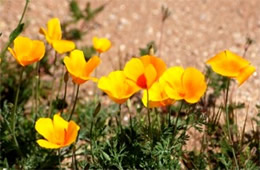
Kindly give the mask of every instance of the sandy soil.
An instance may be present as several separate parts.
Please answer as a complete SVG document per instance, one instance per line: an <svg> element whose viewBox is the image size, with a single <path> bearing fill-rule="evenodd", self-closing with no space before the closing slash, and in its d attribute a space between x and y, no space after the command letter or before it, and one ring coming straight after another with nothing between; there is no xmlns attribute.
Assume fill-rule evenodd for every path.
<svg viewBox="0 0 260 170"><path fill-rule="evenodd" d="M244 102L249 109L249 118L256 114L254 107L256 103L260 104L260 41L260 0L164 0L91 0L92 7L97 7L103 4L107 4L104 11L94 19L101 25L90 32L84 38L81 45L86 44L90 45L93 36L107 37L112 41L113 47L101 57L103 61L99 69L99 76L107 74L117 67L120 54L124 59L128 56L137 56L140 47L145 47L147 43L153 40L158 44L163 35L161 47L159 50L160 56L169 66L181 65L185 67L192 66L199 68L202 72L205 65L205 61L221 50L228 49L242 56L247 36L255 41L250 47L245 57L258 69L252 77L239 88L234 84L233 100ZM61 21L65 21L69 19L69 5L68 1L62 0L31 0L29 7L24 20L27 26L22 35L28 36L34 39L45 39L37 33L40 26L44 26L49 19L53 17L58 17ZM0 0L0 30L3 34L0 38L0 49L6 41L10 33L15 27L18 22L24 6L25 0ZM171 17L165 22L163 34L161 31L161 6L168 7L171 12ZM86 95L90 85L86 82L80 95L82 96ZM78 0L83 10L87 0ZM245 114L241 113L241 121L243 121Z"/></svg>

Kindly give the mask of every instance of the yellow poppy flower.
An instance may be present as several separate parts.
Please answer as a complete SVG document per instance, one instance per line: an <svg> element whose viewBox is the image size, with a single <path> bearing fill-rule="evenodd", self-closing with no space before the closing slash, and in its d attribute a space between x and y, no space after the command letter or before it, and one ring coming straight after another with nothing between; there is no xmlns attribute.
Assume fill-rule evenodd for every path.
<svg viewBox="0 0 260 170"><path fill-rule="evenodd" d="M111 46L111 42L109 40L105 38L101 38L93 37L93 38L92 40L94 49L100 53L101 53L105 52L109 50Z"/></svg>
<svg viewBox="0 0 260 170"><path fill-rule="evenodd" d="M25 66L41 60L43 57L45 53L45 47L43 42L38 40L32 40L26 37L18 36L14 41L14 48L8 48L9 51L17 61L20 65Z"/></svg>
<svg viewBox="0 0 260 170"><path fill-rule="evenodd" d="M42 147L50 149L55 149L64 147L68 146L74 142L76 140L80 127L73 121L68 122L62 118L59 114L55 114L52 121L50 118L41 118L36 121L35 128L37 132L45 138L46 139L41 139L37 140L37 143Z"/></svg>
<svg viewBox="0 0 260 170"><path fill-rule="evenodd" d="M160 79L160 81L162 81L166 83L165 87L165 91L169 98L176 100L180 100L184 99L186 102L190 103L194 103L198 102L205 92L207 86L206 84L204 75L198 70L194 68L191 67L184 70L182 67L172 67L167 70L164 73Z"/></svg>
<svg viewBox="0 0 260 170"><path fill-rule="evenodd" d="M87 63L86 61L83 52L80 50L73 50L70 54L69 58L67 55L64 59L64 62L66 67L68 71L72 77L74 82L77 84L81 84L88 80L91 80L96 81L96 79L92 77L89 76L100 63L101 61L99 57L95 56L91 58Z"/></svg>
<svg viewBox="0 0 260 170"><path fill-rule="evenodd" d="M234 53L228 50L225 50L225 51L218 53L218 54L207 61L207 64L211 65L212 69L217 73L223 76L234 78L238 81L239 85L240 85L249 78L249 76L255 72L255 67L251 66L249 62L245 59Z"/></svg>
<svg viewBox="0 0 260 170"><path fill-rule="evenodd" d="M132 80L141 88L145 89L149 89L155 81L157 81L162 74L166 69L166 64L159 58L154 56L148 55L146 55L139 58L133 58L129 61L126 64L124 68L124 72L127 77Z"/></svg>
<svg viewBox="0 0 260 170"><path fill-rule="evenodd" d="M75 49L75 44L73 41L63 40L62 39L62 33L59 19L57 18L53 18L49 20L47 24L47 30L41 27L40 29L40 33L44 35L47 41L57 52L61 54L67 52L71 51L71 50Z"/></svg>
<svg viewBox="0 0 260 170"><path fill-rule="evenodd" d="M98 88L105 92L113 101L119 104L121 104L123 103L130 97L140 89L134 82L126 78L126 77L123 72L124 71L113 71L115 72L111 72L108 76L101 77L98 83Z"/></svg>
<svg viewBox="0 0 260 170"><path fill-rule="evenodd" d="M161 107L165 106L170 105L174 102L174 100L169 98L166 93L165 90L165 85L166 85L164 81L158 81L154 83L149 90L149 108L157 107ZM147 91L146 89L143 93L142 101L146 108L147 106Z"/></svg>

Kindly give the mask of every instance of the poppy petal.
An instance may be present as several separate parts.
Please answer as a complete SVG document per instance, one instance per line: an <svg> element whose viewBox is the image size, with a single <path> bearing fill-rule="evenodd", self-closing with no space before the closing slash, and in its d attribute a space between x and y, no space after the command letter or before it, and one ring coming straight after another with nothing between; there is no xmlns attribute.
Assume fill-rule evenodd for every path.
<svg viewBox="0 0 260 170"><path fill-rule="evenodd" d="M144 70L144 66L141 60L137 58L132 58L131 60L127 62L124 68L124 73L126 76L127 77L135 82L137 82L138 78L143 74Z"/></svg>
<svg viewBox="0 0 260 170"><path fill-rule="evenodd" d="M49 20L47 24L47 28L48 36L49 36L51 40L61 40L62 36L62 33L59 19L57 18L53 18Z"/></svg>
<svg viewBox="0 0 260 170"><path fill-rule="evenodd" d="M48 141L46 140L40 139L38 140L37 141L37 142L41 147L49 149L55 149L60 148L63 146L55 144Z"/></svg>
<svg viewBox="0 0 260 170"><path fill-rule="evenodd" d="M183 87L185 91L185 95L184 99L189 103L195 103L199 101L201 97L204 93L206 89L206 84L204 75L198 70L190 67L190 68L185 69L184 73L183 74L183 80L182 78L183 83Z"/></svg>
<svg viewBox="0 0 260 170"><path fill-rule="evenodd" d="M176 100L182 100L185 94L182 84L182 77L184 70L182 67L170 67L172 68L167 69L163 74L159 81L163 81L165 84L165 90L166 94L170 97L169 98Z"/></svg>
<svg viewBox="0 0 260 170"><path fill-rule="evenodd" d="M246 67L240 71L240 73L236 78L237 82L238 80L239 86L245 81L249 78L249 76L253 74L256 70L256 68L250 65Z"/></svg>
<svg viewBox="0 0 260 170"><path fill-rule="evenodd" d="M207 64L210 64L212 68L215 72L224 76L232 77L236 77L239 73L240 70L250 64L249 62L236 54L229 51L230 50L225 50L225 51L218 53L218 54L207 61Z"/></svg>
<svg viewBox="0 0 260 170"><path fill-rule="evenodd" d="M64 144L65 140L65 131L68 127L68 122L63 119L59 114L55 114L53 118L53 124L54 130L56 141L55 143Z"/></svg>
<svg viewBox="0 0 260 170"><path fill-rule="evenodd" d="M75 43L73 41L65 40L54 40L52 46L53 44L53 48L60 54L62 54L73 50L74 48L75 50Z"/></svg>
<svg viewBox="0 0 260 170"><path fill-rule="evenodd" d="M37 120L35 126L36 131L46 139L49 141L54 142L55 140L53 136L54 131L53 122L50 118L41 118Z"/></svg>
<svg viewBox="0 0 260 170"><path fill-rule="evenodd" d="M78 134L78 132L80 128L74 121L70 121L68 124L68 128L66 132L65 140L65 144L63 145L69 145L74 142L75 142Z"/></svg>

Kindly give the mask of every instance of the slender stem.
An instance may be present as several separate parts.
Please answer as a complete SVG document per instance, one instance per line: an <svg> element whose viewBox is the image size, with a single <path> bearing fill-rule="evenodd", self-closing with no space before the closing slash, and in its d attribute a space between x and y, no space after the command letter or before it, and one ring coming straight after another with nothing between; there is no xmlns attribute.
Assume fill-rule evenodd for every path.
<svg viewBox="0 0 260 170"><path fill-rule="evenodd" d="M23 12L19 21L18 25L20 25L23 19L27 8L29 3L29 0L26 0L26 2Z"/></svg>
<svg viewBox="0 0 260 170"><path fill-rule="evenodd" d="M58 54L55 50L55 56L53 64L54 65L53 78L51 84L52 88L51 89L51 95L49 100L50 100L49 110L48 117L50 117L52 112L53 99L54 93L54 84L56 83L54 83L56 79L55 75L54 74L56 70L56 63Z"/></svg>
<svg viewBox="0 0 260 170"><path fill-rule="evenodd" d="M79 89L80 85L78 83L77 88L76 95L74 101L73 107L71 113L70 112L70 116L68 120L69 121L70 121L72 117L72 115L74 112L76 105L78 97Z"/></svg>
<svg viewBox="0 0 260 170"><path fill-rule="evenodd" d="M56 98L59 98L60 92L62 87L63 81L64 79L61 78L59 82L58 91L57 96L56 94ZM63 66L62 69L62 75L65 75L64 74L64 70L65 70ZM65 76L63 76L63 77L64 77Z"/></svg>
<svg viewBox="0 0 260 170"><path fill-rule="evenodd" d="M160 31L161 33L159 43L159 52L158 56L160 57L162 47L161 49L161 47L163 38L164 26L164 21L162 21Z"/></svg>
<svg viewBox="0 0 260 170"><path fill-rule="evenodd" d="M90 143L91 151L92 161L95 162L93 148L93 129L95 121L94 111L92 114L92 118L90 130Z"/></svg>
<svg viewBox="0 0 260 170"><path fill-rule="evenodd" d="M170 128L171 124L171 106L169 106L168 109L168 125Z"/></svg>
<svg viewBox="0 0 260 170"><path fill-rule="evenodd" d="M1 53L0 54L0 58L3 58L4 57L7 50L10 45L14 40L15 39L10 39L9 37L9 40L5 47L3 49ZM19 28L17 27L21 24L24 17L26 11L28 7L29 1L30 0L26 0L25 6L24 7L23 12L19 21L16 28Z"/></svg>
<svg viewBox="0 0 260 170"><path fill-rule="evenodd" d="M61 170L62 169L61 164L61 160L60 156L61 158L61 153L60 149L58 149L58 153L59 165L59 169Z"/></svg>
<svg viewBox="0 0 260 170"><path fill-rule="evenodd" d="M62 104L61 116L63 112L64 111L64 107L66 102L67 88L68 81L65 80L64 94ZM66 73L65 72L65 74L66 74Z"/></svg>
<svg viewBox="0 0 260 170"><path fill-rule="evenodd" d="M232 139L230 125L229 114L228 99L229 93L230 79L228 79L226 90L225 103L226 118L228 133L229 139L232 145L232 152L235 162L237 170L238 168L239 170L239 167L236 156L234 149L234 144Z"/></svg>
<svg viewBox="0 0 260 170"><path fill-rule="evenodd" d="M98 100L98 94L97 87L95 84L94 89L94 103L96 104ZM95 68L94 73L94 77L97 78L98 72L98 68ZM97 56L100 58L101 54L99 51Z"/></svg>
<svg viewBox="0 0 260 170"><path fill-rule="evenodd" d="M173 131L173 133L174 135L177 128L178 121L180 112L181 112L184 102L182 99L181 104L181 105L177 113L175 124Z"/></svg>
<svg viewBox="0 0 260 170"><path fill-rule="evenodd" d="M119 104L119 108L117 116L118 118L118 122L117 122L119 127L122 133L122 129L121 118L121 104Z"/></svg>
<svg viewBox="0 0 260 170"><path fill-rule="evenodd" d="M149 103L149 91L147 87L147 107L148 121L148 134L150 134L151 126L151 120L150 115L150 111L149 106L150 108Z"/></svg>
<svg viewBox="0 0 260 170"><path fill-rule="evenodd" d="M72 159L73 166L73 170L77 170L78 169L77 165L76 154L75 155L76 148L74 144L73 146L73 152L72 150L73 154ZM74 160L74 161L73 162L73 160Z"/></svg>
<svg viewBox="0 0 260 170"><path fill-rule="evenodd" d="M16 138L15 129L16 121L17 107L19 96L21 83L24 70L24 68L22 68L22 72L21 70L18 83L18 86L15 99L14 108L12 114L12 126L11 131L12 129L12 135L16 146L20 155L22 155L22 152L20 150L19 145Z"/></svg>
<svg viewBox="0 0 260 170"><path fill-rule="evenodd" d="M38 107L39 95L39 91L40 77L40 69L39 71L40 67L40 62L37 62L36 71L37 71L36 76L36 87L35 94L36 92L35 101L35 110L34 117L34 121L35 123L37 118L38 112Z"/></svg>

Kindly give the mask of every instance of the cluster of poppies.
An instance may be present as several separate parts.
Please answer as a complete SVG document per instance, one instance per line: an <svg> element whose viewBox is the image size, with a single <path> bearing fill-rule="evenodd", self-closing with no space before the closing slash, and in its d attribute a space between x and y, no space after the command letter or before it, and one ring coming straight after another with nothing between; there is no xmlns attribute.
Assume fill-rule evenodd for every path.
<svg viewBox="0 0 260 170"><path fill-rule="evenodd" d="M124 69L111 72L108 76L104 76L99 79L90 76L91 74L101 62L100 54L107 51L111 46L111 42L105 38L93 37L93 46L99 55L91 57L87 62L82 51L75 48L74 42L62 39L62 33L59 18L54 18L48 21L47 29L40 28L40 33L44 35L47 41L57 53L62 54L70 51L70 55L65 57L63 61L74 83L80 85L88 80L92 80L97 83L98 88L105 92L114 102L121 104L125 102L133 95L143 89L142 103L148 108L165 106L170 105L179 100L184 100L188 103L194 103L198 102L205 92L207 88L204 75L198 69L191 67L185 68L178 66L168 68L163 60L153 55L147 55L130 59L125 65ZM59 148L67 146L75 142L80 127L73 121L66 121L59 114L55 114L53 120L49 118L41 118L36 122L35 129L46 139L40 139L36 142L41 146L47 148ZM244 58L228 50L224 50L205 62L210 65L215 72L227 77L236 79L240 86L256 69ZM14 49L8 49L20 65L25 66L38 61L43 58L45 51L45 47L43 42L38 40L31 40L25 37L19 36L14 41Z"/></svg>

